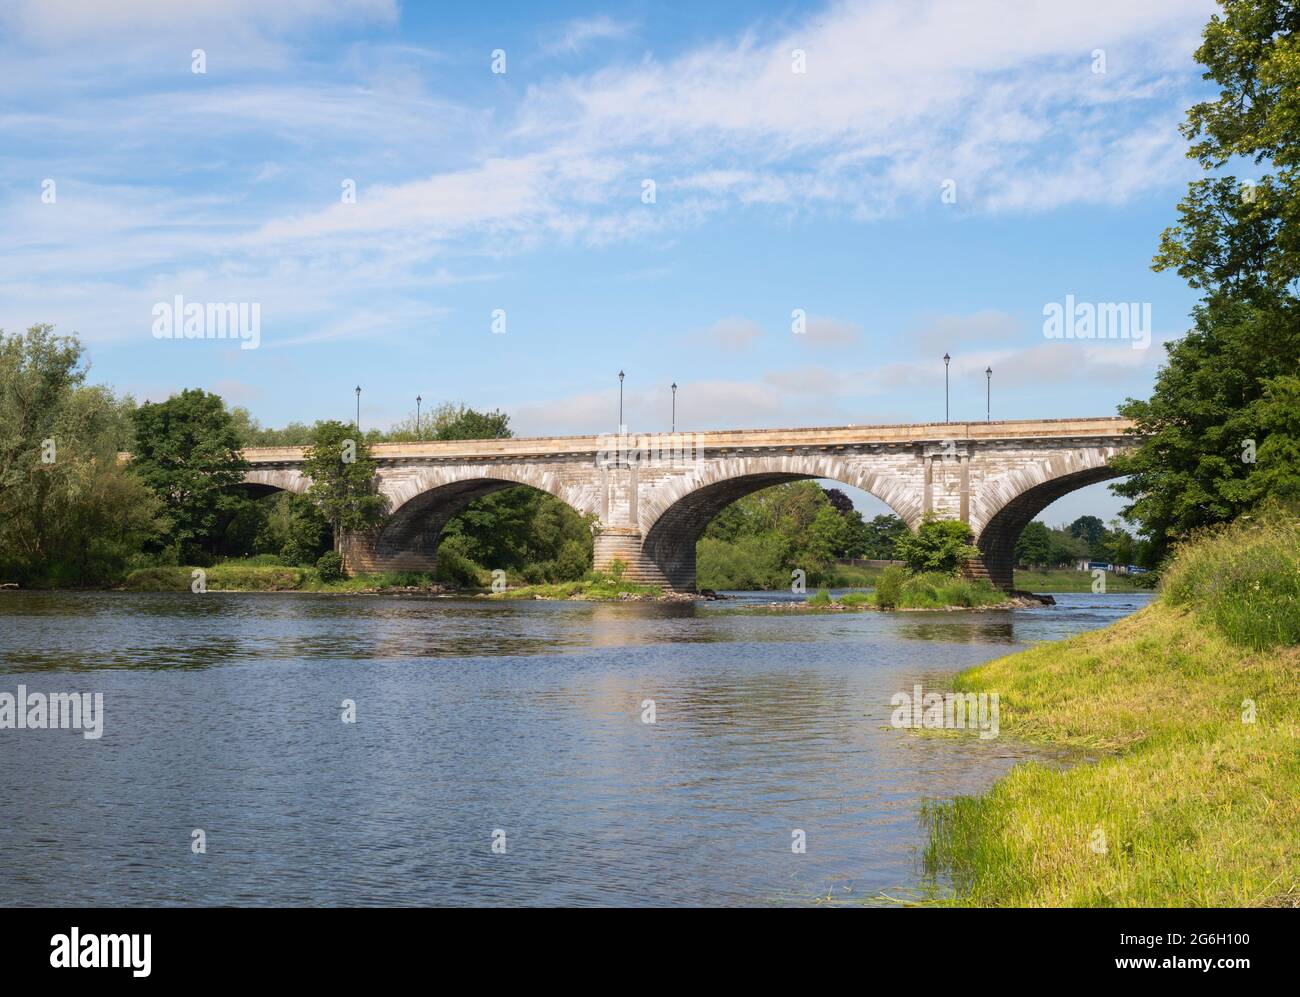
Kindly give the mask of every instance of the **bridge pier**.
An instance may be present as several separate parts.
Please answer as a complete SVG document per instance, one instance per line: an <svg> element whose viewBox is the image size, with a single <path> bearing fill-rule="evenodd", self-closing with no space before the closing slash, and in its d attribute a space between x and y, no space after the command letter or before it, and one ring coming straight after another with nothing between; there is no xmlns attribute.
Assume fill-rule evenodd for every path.
<svg viewBox="0 0 1300 997"><path fill-rule="evenodd" d="M675 584L658 564L644 551L642 534L637 528L618 526L603 526L594 539L593 570L607 572L616 560L626 565L622 577L626 580L641 584L657 585L678 590L693 591L695 578L693 556L689 568L689 583L683 586ZM679 581L686 582L682 576Z"/></svg>
<svg viewBox="0 0 1300 997"><path fill-rule="evenodd" d="M437 568L436 546L431 548L424 544L402 546L381 542L378 531L344 532L339 546L345 570L350 574L359 572L412 571L434 574Z"/></svg>

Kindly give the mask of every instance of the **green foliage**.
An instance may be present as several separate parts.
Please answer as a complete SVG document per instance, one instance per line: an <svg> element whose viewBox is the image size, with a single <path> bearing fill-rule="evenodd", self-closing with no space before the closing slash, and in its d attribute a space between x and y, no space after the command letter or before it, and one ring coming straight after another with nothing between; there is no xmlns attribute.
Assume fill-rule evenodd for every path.
<svg viewBox="0 0 1300 997"><path fill-rule="evenodd" d="M1006 601L1007 596L984 579L975 580L958 578L944 571L930 571L912 575L904 580L898 591L896 608L933 609L958 607L971 608L999 604Z"/></svg>
<svg viewBox="0 0 1300 997"><path fill-rule="evenodd" d="M313 442L316 433L322 423L318 422L312 427L295 421L282 429L263 428L243 407L232 407L230 411L231 421L240 440L241 447L309 446Z"/></svg>
<svg viewBox="0 0 1300 997"><path fill-rule="evenodd" d="M414 411L382 433L368 433L367 438L372 442L412 442L422 440L461 440L506 438L513 435L509 427L509 416L499 411L481 412L457 403L443 403L425 410L418 416Z"/></svg>
<svg viewBox="0 0 1300 997"><path fill-rule="evenodd" d="M904 561L913 572L940 572L950 575L955 575L964 562L977 556L980 552L971 544L972 534L967 524L954 520L929 519L922 523L916 532L900 536L895 547L895 556Z"/></svg>
<svg viewBox="0 0 1300 997"><path fill-rule="evenodd" d="M1017 564L1040 566L1058 566L1070 564L1077 560L1092 557L1092 552L1087 541L1066 529L1051 529L1040 521L1033 521L1025 527L1014 548ZM1095 517L1083 517L1087 519L1095 519L1099 525L1100 520ZM1131 537L1124 532L1125 537L1131 542ZM1103 528L1102 538L1106 536Z"/></svg>
<svg viewBox="0 0 1300 997"><path fill-rule="evenodd" d="M1213 175L1193 180L1179 208L1179 222L1164 232L1154 264L1156 270L1174 269L1204 294L1194 313L1194 328L1183 338L1167 345L1168 358L1149 401L1128 400L1119 409L1147 436L1135 452L1115 462L1116 469L1133 476L1115 489L1132 500L1124 515L1139 522L1151 545L1150 560L1161 560L1170 545L1207 526L1231 520L1267 497L1300 496L1300 383L1297 379L1300 346L1300 152L1300 41L1296 37L1300 8L1281 0L1223 0L1223 14L1211 19L1196 57L1219 88L1218 96L1190 108L1183 131L1193 143L1188 153ZM1251 184L1217 172L1237 157L1265 168Z"/></svg>
<svg viewBox="0 0 1300 997"><path fill-rule="evenodd" d="M850 608L857 608L874 604L878 604L871 593L859 591L852 591L846 593L840 597L838 601L840 605Z"/></svg>
<svg viewBox="0 0 1300 997"><path fill-rule="evenodd" d="M882 609L894 609L898 604L903 586L909 575L904 568L897 566L889 566L883 570L876 584L874 591L876 605Z"/></svg>
<svg viewBox="0 0 1300 997"><path fill-rule="evenodd" d="M1300 92L1300 8L1291 0L1221 0L1222 15L1211 18L1195 57L1206 69L1205 77L1219 84L1218 96L1190 107L1182 132L1192 143L1187 154L1208 171L1216 171L1236 157L1274 166L1278 171L1256 178L1247 192L1234 176L1217 176L1194 180L1179 207L1180 222L1163 233L1157 269L1173 268L1194 287L1244 300L1270 299L1293 294L1300 271L1300 214L1294 209L1300 198L1300 104L1295 95Z"/></svg>
<svg viewBox="0 0 1300 997"><path fill-rule="evenodd" d="M790 586L792 570L803 569L810 584L829 584L839 575L836 559L864 555L868 528L857 511L842 509L848 498L837 490L839 509L815 482L801 481L767 488L744 497L724 508L710 523L697 546L697 580L699 587L715 589L775 589Z"/></svg>
<svg viewBox="0 0 1300 997"><path fill-rule="evenodd" d="M1101 546L1106 530L1105 525L1099 517L1092 515L1085 515L1078 518L1068 526L1068 531L1071 536L1081 540L1087 545L1087 553L1090 558L1100 555Z"/></svg>
<svg viewBox="0 0 1300 997"><path fill-rule="evenodd" d="M437 554L437 581L459 588L473 588L486 587L491 581L490 574L474 562L469 552L469 540L462 535L452 535L443 540Z"/></svg>
<svg viewBox="0 0 1300 997"><path fill-rule="evenodd" d="M1171 543L1203 527L1230 520L1268 496L1300 496L1300 381L1295 377L1300 348L1300 307L1293 303L1267 310L1232 301L1214 301L1197 307L1195 328L1169 347L1168 363L1158 374L1150 401L1128 400L1120 409L1147 437L1134 452L1115 459L1112 466L1131 477L1115 486L1117 492L1134 500L1125 515L1137 519L1159 558Z"/></svg>
<svg viewBox="0 0 1300 997"><path fill-rule="evenodd" d="M732 542L706 536L697 543L697 582L699 587L717 590L770 590L788 587L791 582L791 568L787 567L789 551L787 542L773 531L761 534L743 536Z"/></svg>
<svg viewBox="0 0 1300 997"><path fill-rule="evenodd" d="M1015 545L1014 552L1017 563L1032 565L1046 565L1050 563L1051 547L1051 538L1049 528L1040 521L1035 520L1026 525Z"/></svg>
<svg viewBox="0 0 1300 997"><path fill-rule="evenodd" d="M293 567L257 565L240 562L214 565L204 568L206 591L293 591L301 588L307 577L306 569ZM130 573L123 584L130 591L192 591L194 568L189 566L161 566L136 570Z"/></svg>
<svg viewBox="0 0 1300 997"><path fill-rule="evenodd" d="M808 597L806 601L810 607L825 607L830 605L832 601L828 590L824 589L819 589L813 595Z"/></svg>
<svg viewBox="0 0 1300 997"><path fill-rule="evenodd" d="M654 599L662 594L661 587L626 581L604 572L589 572L585 579L511 588L502 592L492 593L491 597L499 599L580 599L590 601L621 601L627 599Z"/></svg>
<svg viewBox="0 0 1300 997"><path fill-rule="evenodd" d="M239 455L240 441L221 397L198 389L187 389L163 402L143 405L134 411L135 444L130 468L163 503L171 524L161 542L175 548L183 560L206 560L202 553L212 549L211 539L244 499L232 489L242 481L248 466Z"/></svg>
<svg viewBox="0 0 1300 997"><path fill-rule="evenodd" d="M527 486L519 486L500 491L473 501L443 527L439 557L453 538L457 553L482 568L506 570L508 574L525 575L530 582L577 580L591 568L594 542L591 526L594 517L583 517L555 496Z"/></svg>
<svg viewBox="0 0 1300 997"><path fill-rule="evenodd" d="M340 580L346 577L344 569L342 555L335 551L328 551L320 556L316 563L318 576L322 582L331 582Z"/></svg>
<svg viewBox="0 0 1300 997"><path fill-rule="evenodd" d="M357 438L355 428L336 421L319 423L312 446L306 450L304 471L313 480L308 493L332 529L337 543L342 531L366 530L378 525L385 513L385 499L377 493L375 482L376 466L369 456L369 448L365 441Z"/></svg>
<svg viewBox="0 0 1300 997"><path fill-rule="evenodd" d="M447 405L438 409L433 415L433 438L440 440L469 440L507 438L513 435L508 425L509 417L500 411L482 413L462 405L458 406Z"/></svg>
<svg viewBox="0 0 1300 997"><path fill-rule="evenodd" d="M322 553L332 548L331 530L323 515L308 496L285 492L278 492L250 504L259 517L258 529L252 547L252 553L272 553L278 555L287 565L313 565ZM242 552L228 544L228 553L238 554Z"/></svg>
<svg viewBox="0 0 1300 997"><path fill-rule="evenodd" d="M876 515L869 523L863 525L862 543L845 556L885 560L893 558L896 544L899 538L909 532L907 525L900 517L890 514Z"/></svg>
<svg viewBox="0 0 1300 997"><path fill-rule="evenodd" d="M89 585L109 583L119 578L142 545L159 537L168 524L159 500L117 459L117 452L131 442L131 399L118 400L106 388L85 386L80 345L74 337L56 336L50 326L40 325L9 337L0 330L0 580L27 585Z"/></svg>
<svg viewBox="0 0 1300 997"><path fill-rule="evenodd" d="M1203 532L1185 545L1180 545L1162 576L1162 597L1173 605L1189 607L1206 616L1234 643L1257 649L1300 644L1300 506L1268 502L1255 514L1245 515L1230 525Z"/></svg>

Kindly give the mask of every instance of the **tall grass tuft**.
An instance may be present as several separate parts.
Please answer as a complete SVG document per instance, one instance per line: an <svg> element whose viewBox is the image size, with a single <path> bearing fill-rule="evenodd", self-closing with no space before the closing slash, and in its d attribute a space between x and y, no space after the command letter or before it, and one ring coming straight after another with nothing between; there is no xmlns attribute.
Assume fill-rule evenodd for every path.
<svg viewBox="0 0 1300 997"><path fill-rule="evenodd" d="M998 604L1006 601L1006 596L986 580L975 580L959 578L942 572L925 572L908 577L902 582L897 594L896 605L903 608L934 608L963 607L970 608Z"/></svg>
<svg viewBox="0 0 1300 997"><path fill-rule="evenodd" d="M877 606L882 609L892 609L897 606L901 589L908 576L907 571L900 566L889 566L884 569L877 580L874 591L875 599Z"/></svg>
<svg viewBox="0 0 1300 997"><path fill-rule="evenodd" d="M1221 528L1204 533L1179 547L1163 574L1162 597L1171 604L1190 608L1208 618L1233 642L1256 650L1300 644L1300 506L1272 503Z"/></svg>

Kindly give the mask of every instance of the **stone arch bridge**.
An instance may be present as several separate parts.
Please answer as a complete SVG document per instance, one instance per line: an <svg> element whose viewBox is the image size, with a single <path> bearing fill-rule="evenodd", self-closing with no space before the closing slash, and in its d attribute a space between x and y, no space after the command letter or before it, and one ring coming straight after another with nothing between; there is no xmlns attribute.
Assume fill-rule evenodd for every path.
<svg viewBox="0 0 1300 997"><path fill-rule="evenodd" d="M888 504L913 530L928 516L961 520L970 524L982 556L966 570L1007 589L1012 586L1013 547L1022 529L1046 506L1072 490L1116 476L1108 462L1135 443L1129 421L1115 418L1074 419L728 431L630 436L594 436L376 444L370 450L378 466L378 489L388 500L389 516L376 531L343 536L341 547L349 570L434 570L442 526L474 499L516 485L529 485L554 495L596 523L595 567L606 568L619 559L628 566L625 577L691 592L696 587L695 545L710 520L727 504L751 492L794 479L829 479L862 489ZM259 490L306 491L302 447L247 449L247 486Z"/></svg>

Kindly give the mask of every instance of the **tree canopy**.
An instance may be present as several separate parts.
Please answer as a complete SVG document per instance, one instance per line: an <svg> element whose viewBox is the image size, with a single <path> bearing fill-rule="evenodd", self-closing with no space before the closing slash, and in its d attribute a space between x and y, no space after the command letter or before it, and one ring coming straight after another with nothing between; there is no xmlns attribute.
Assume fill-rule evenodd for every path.
<svg viewBox="0 0 1300 997"><path fill-rule="evenodd" d="M234 510L241 499L233 488L242 483L247 467L239 453L241 442L221 397L198 389L187 389L161 403L145 403L133 412L135 442L132 452L132 470L162 502L171 522L162 542L175 549L180 558L191 564L204 546L205 539L215 534L225 515Z"/></svg>
<svg viewBox="0 0 1300 997"><path fill-rule="evenodd" d="M1212 17L1196 55L1220 93L1190 108L1183 130L1192 143L1189 153L1209 175L1193 180L1178 208L1179 221L1162 234L1154 269L1175 271L1203 293L1186 337L1166 345L1168 356L1149 401L1129 399L1119 407L1145 437L1136 451L1113 462L1128 478L1114 489L1131 500L1124 516L1138 522L1156 557L1198 528L1229 520L1268 497L1300 495L1300 220L1300 6L1288 0L1222 0L1222 14ZM1242 161L1259 168L1259 176L1239 177L1222 171Z"/></svg>

